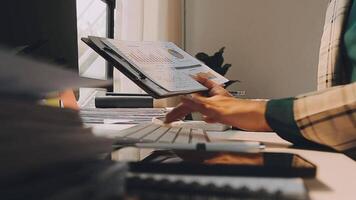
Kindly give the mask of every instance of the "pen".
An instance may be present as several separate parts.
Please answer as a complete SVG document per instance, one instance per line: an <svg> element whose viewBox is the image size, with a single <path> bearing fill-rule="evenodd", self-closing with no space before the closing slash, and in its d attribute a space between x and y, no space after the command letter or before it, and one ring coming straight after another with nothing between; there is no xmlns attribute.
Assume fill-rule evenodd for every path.
<svg viewBox="0 0 356 200"><path fill-rule="evenodd" d="M134 144L135 147L142 148L164 149L173 150L187 150L208 151L218 152L221 151L234 152L253 153L257 153L262 151L265 147L265 145L259 142L230 142L228 143L197 143L183 144L161 143L138 143Z"/></svg>

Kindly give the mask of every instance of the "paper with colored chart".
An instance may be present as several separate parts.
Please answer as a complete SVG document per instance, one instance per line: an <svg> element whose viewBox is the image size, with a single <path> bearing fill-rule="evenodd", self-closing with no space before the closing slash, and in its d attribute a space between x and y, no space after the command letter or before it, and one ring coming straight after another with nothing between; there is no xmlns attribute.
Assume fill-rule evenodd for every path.
<svg viewBox="0 0 356 200"><path fill-rule="evenodd" d="M154 82L169 91L180 92L178 91L201 90L207 89L192 78L192 76L200 75L220 84L225 84L228 80L208 67L203 63L190 55L171 42L138 42L103 39L103 42L112 49L116 51L126 59L130 61L137 69Z"/></svg>

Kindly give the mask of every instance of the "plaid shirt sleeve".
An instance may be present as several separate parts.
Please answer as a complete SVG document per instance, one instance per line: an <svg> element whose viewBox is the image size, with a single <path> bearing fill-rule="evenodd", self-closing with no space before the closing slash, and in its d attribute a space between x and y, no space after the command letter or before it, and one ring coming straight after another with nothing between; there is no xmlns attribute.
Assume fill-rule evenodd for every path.
<svg viewBox="0 0 356 200"><path fill-rule="evenodd" d="M297 97L294 101L294 118L299 129L302 135L308 140L329 146L339 151L344 151L356 147L356 83L335 87L326 90Z"/></svg>
<svg viewBox="0 0 356 200"><path fill-rule="evenodd" d="M356 83L335 87L318 92L316 92L300 96L290 99L272 100L268 103L266 115L267 120L272 129L278 133L283 138L295 143L300 144L312 142L329 146L339 151L345 151L356 147Z"/></svg>
<svg viewBox="0 0 356 200"><path fill-rule="evenodd" d="M270 127L282 138L293 143L294 144L300 146L308 145L312 142L303 137L298 127L294 118L294 114L293 107L295 98L287 98L285 99L277 99L268 101L267 106L266 115L266 119Z"/></svg>

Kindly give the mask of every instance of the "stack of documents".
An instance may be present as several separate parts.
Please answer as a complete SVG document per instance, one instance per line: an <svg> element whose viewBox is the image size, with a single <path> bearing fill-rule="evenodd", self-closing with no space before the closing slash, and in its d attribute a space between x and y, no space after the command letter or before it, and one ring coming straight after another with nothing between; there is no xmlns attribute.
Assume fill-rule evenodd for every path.
<svg viewBox="0 0 356 200"><path fill-rule="evenodd" d="M110 152L112 141L93 136L90 129L83 128L79 115L76 111L62 109L38 105L32 102L15 99L8 99L2 98L0 101L0 122L1 126L0 145L1 175L9 176L18 174L20 172L30 171L48 165L58 163L83 159L95 159L101 154Z"/></svg>
<svg viewBox="0 0 356 200"><path fill-rule="evenodd" d="M164 117L167 113L167 109L163 108L139 108L135 109L125 108L101 109L83 108L85 109L81 109L80 114L82 118L84 123L89 124L136 124L147 123L151 122L153 118L160 118Z"/></svg>
<svg viewBox="0 0 356 200"><path fill-rule="evenodd" d="M0 94L8 96L9 94L16 95L42 97L51 92L60 91L67 89L77 88L81 87L102 86L109 85L113 81L105 81L79 77L78 74L72 71L63 69L63 67L40 62L15 56L0 50Z"/></svg>
<svg viewBox="0 0 356 200"><path fill-rule="evenodd" d="M86 199L90 193L90 199L103 199L117 196L123 191L119 189L123 179L117 175L124 171L120 166L104 162L101 157L110 152L112 143L110 139L100 138L93 135L90 129L85 129L77 111L45 106L40 104L40 97L52 92L84 86L100 85L104 82L79 78L76 73L61 69L54 66L14 56L0 51L0 164L0 199ZM109 182L115 184L116 188L107 187Z"/></svg>

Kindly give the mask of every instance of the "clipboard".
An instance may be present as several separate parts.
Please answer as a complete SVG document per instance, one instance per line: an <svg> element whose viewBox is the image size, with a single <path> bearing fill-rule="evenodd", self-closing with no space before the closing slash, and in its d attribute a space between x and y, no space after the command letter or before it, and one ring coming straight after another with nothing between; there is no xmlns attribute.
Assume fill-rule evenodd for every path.
<svg viewBox="0 0 356 200"><path fill-rule="evenodd" d="M90 37L80 39L85 43L97 53L127 77L137 85L151 96L157 99L159 99L181 95L184 95L194 93L207 91L208 89L195 90L175 91L170 91L158 84L156 81L152 80L136 67L134 65L132 61L125 59L123 55L113 49L101 40L106 38L95 37L89 36Z"/></svg>

